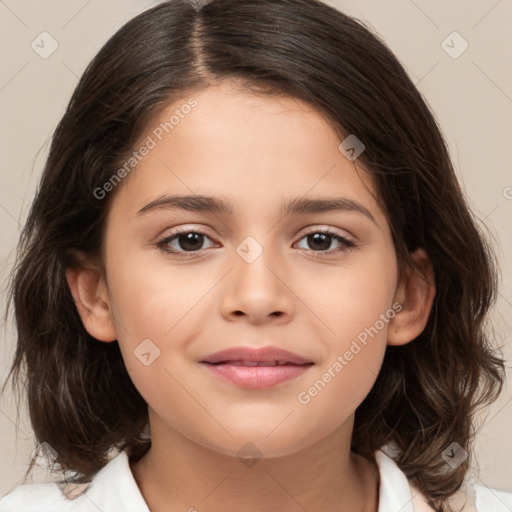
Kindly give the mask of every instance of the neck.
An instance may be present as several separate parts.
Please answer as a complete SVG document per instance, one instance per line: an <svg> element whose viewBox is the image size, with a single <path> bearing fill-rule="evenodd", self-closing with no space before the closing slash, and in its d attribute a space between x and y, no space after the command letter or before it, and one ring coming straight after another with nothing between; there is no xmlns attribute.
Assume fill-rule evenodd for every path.
<svg viewBox="0 0 512 512"><path fill-rule="evenodd" d="M377 512L379 477L377 465L350 452L350 436L346 435L346 426L342 426L319 442L288 456L247 460L223 454L198 444L162 423L151 422L152 447L141 460L131 465L132 473L151 512L164 512L185 511L211 512L215 511L232 512L243 510L249 512L278 509L282 512L324 512L328 511Z"/></svg>

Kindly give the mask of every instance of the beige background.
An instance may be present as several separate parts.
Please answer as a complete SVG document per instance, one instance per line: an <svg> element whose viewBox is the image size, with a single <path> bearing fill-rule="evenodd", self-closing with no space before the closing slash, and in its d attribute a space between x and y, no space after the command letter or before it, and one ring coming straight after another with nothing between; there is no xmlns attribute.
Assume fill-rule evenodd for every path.
<svg viewBox="0 0 512 512"><path fill-rule="evenodd" d="M512 325L512 240L510 222L512 215L512 78L510 52L512 48L512 0L443 1L425 0L396 0L384 2L377 0L330 0L330 4L371 24L400 59L432 108L447 139L455 166L472 208L497 239L503 280L498 303L494 315L509 367L512 361L511 329ZM0 106L2 114L0 118L1 161L0 170L0 264L3 290L7 273L14 260L14 248L44 162L50 136L63 112L77 81L87 64L111 34L133 16L158 2L127 0L0 0ZM506 390L483 418L476 445L480 484L512 491L512 385L508 382ZM0 403L0 495L4 495L20 481L26 467L27 459L35 444L25 410L21 410L20 427L17 437L14 424L16 419L14 399L8 395ZM0 382L4 381L14 350L12 319L2 330L0 354ZM58 42L58 49L45 60L31 48L31 43L45 30ZM457 58L451 58L441 44L455 30L470 46ZM451 37L446 40L451 52L459 52L464 41ZM43 472L33 481L45 480ZM6 302L2 294L2 310Z"/></svg>

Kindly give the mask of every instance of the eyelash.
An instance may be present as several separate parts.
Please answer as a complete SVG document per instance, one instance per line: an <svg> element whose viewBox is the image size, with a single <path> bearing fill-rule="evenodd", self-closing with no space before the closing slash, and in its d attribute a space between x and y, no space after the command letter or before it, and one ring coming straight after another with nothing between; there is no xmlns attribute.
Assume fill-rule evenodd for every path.
<svg viewBox="0 0 512 512"><path fill-rule="evenodd" d="M187 255L196 254L202 252L201 250L195 251L180 251L170 250L166 247L169 243L183 234L189 234L191 233L203 235L210 239L209 234L199 228L198 229L182 228L177 228L175 232L171 235L167 236L156 243L154 246L168 254L178 255L178 257L186 257ZM300 240L312 234L320 234L332 236L336 240L340 242L345 247L343 248L325 251L315 251L311 250L311 252L316 253L314 257L322 258L327 254L329 255L335 252L342 251L347 252L357 247L357 244L343 236L340 235L334 230L328 228L323 230L314 230L304 234Z"/></svg>

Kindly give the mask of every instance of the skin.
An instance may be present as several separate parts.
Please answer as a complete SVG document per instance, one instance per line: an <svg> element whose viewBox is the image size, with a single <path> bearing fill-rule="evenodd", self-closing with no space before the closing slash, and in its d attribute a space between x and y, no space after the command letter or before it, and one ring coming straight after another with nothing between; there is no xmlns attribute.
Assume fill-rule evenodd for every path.
<svg viewBox="0 0 512 512"><path fill-rule="evenodd" d="M239 90L233 82L223 82L193 96L199 104L157 145L117 189L108 215L102 265L85 261L83 267L68 270L68 281L85 328L103 343L118 340L129 375L148 405L153 447L131 470L151 511L243 511L280 510L284 512L345 510L377 511L379 477L376 465L349 451L355 410L368 394L379 372L387 345L404 345L419 335L426 325L435 292L434 286L408 269L400 283L391 232L384 213L364 185L374 192L372 179L338 150L340 141L329 124L311 106L291 98L262 97ZM213 377L199 362L209 354L238 345L254 347L276 345L315 362L305 374L268 390L246 390ZM372 325L397 302L403 307L307 405L298 402L298 393L307 391L350 346L360 332ZM236 215L162 208L138 214L139 209L166 194L198 194L228 199L234 204ZM347 197L365 206L376 221L350 210L281 216L280 202L304 196L315 198ZM187 240L176 238L166 246L185 255L169 254L155 244L174 233L177 227L207 230L208 236L194 242L199 251L187 252ZM320 232L331 228L357 245L349 249L332 237L325 242L326 249L306 235ZM147 367L133 352L147 338L160 350L160 355ZM250 264L235 251L249 235L264 251ZM248 441L257 447L259 457L250 468L236 455ZM421 248L412 255L432 284L432 265ZM159 114L152 126L164 121L189 98L185 97Z"/></svg>

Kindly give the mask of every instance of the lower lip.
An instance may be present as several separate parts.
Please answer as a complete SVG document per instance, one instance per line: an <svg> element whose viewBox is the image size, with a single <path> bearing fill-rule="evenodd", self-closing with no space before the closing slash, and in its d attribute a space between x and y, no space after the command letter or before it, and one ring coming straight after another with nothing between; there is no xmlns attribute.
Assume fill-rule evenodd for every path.
<svg viewBox="0 0 512 512"><path fill-rule="evenodd" d="M262 389L269 388L281 383L298 377L304 374L313 365L293 365L271 366L244 366L232 364L213 364L203 363L204 366L217 377L221 379L235 384L241 387L253 389Z"/></svg>

